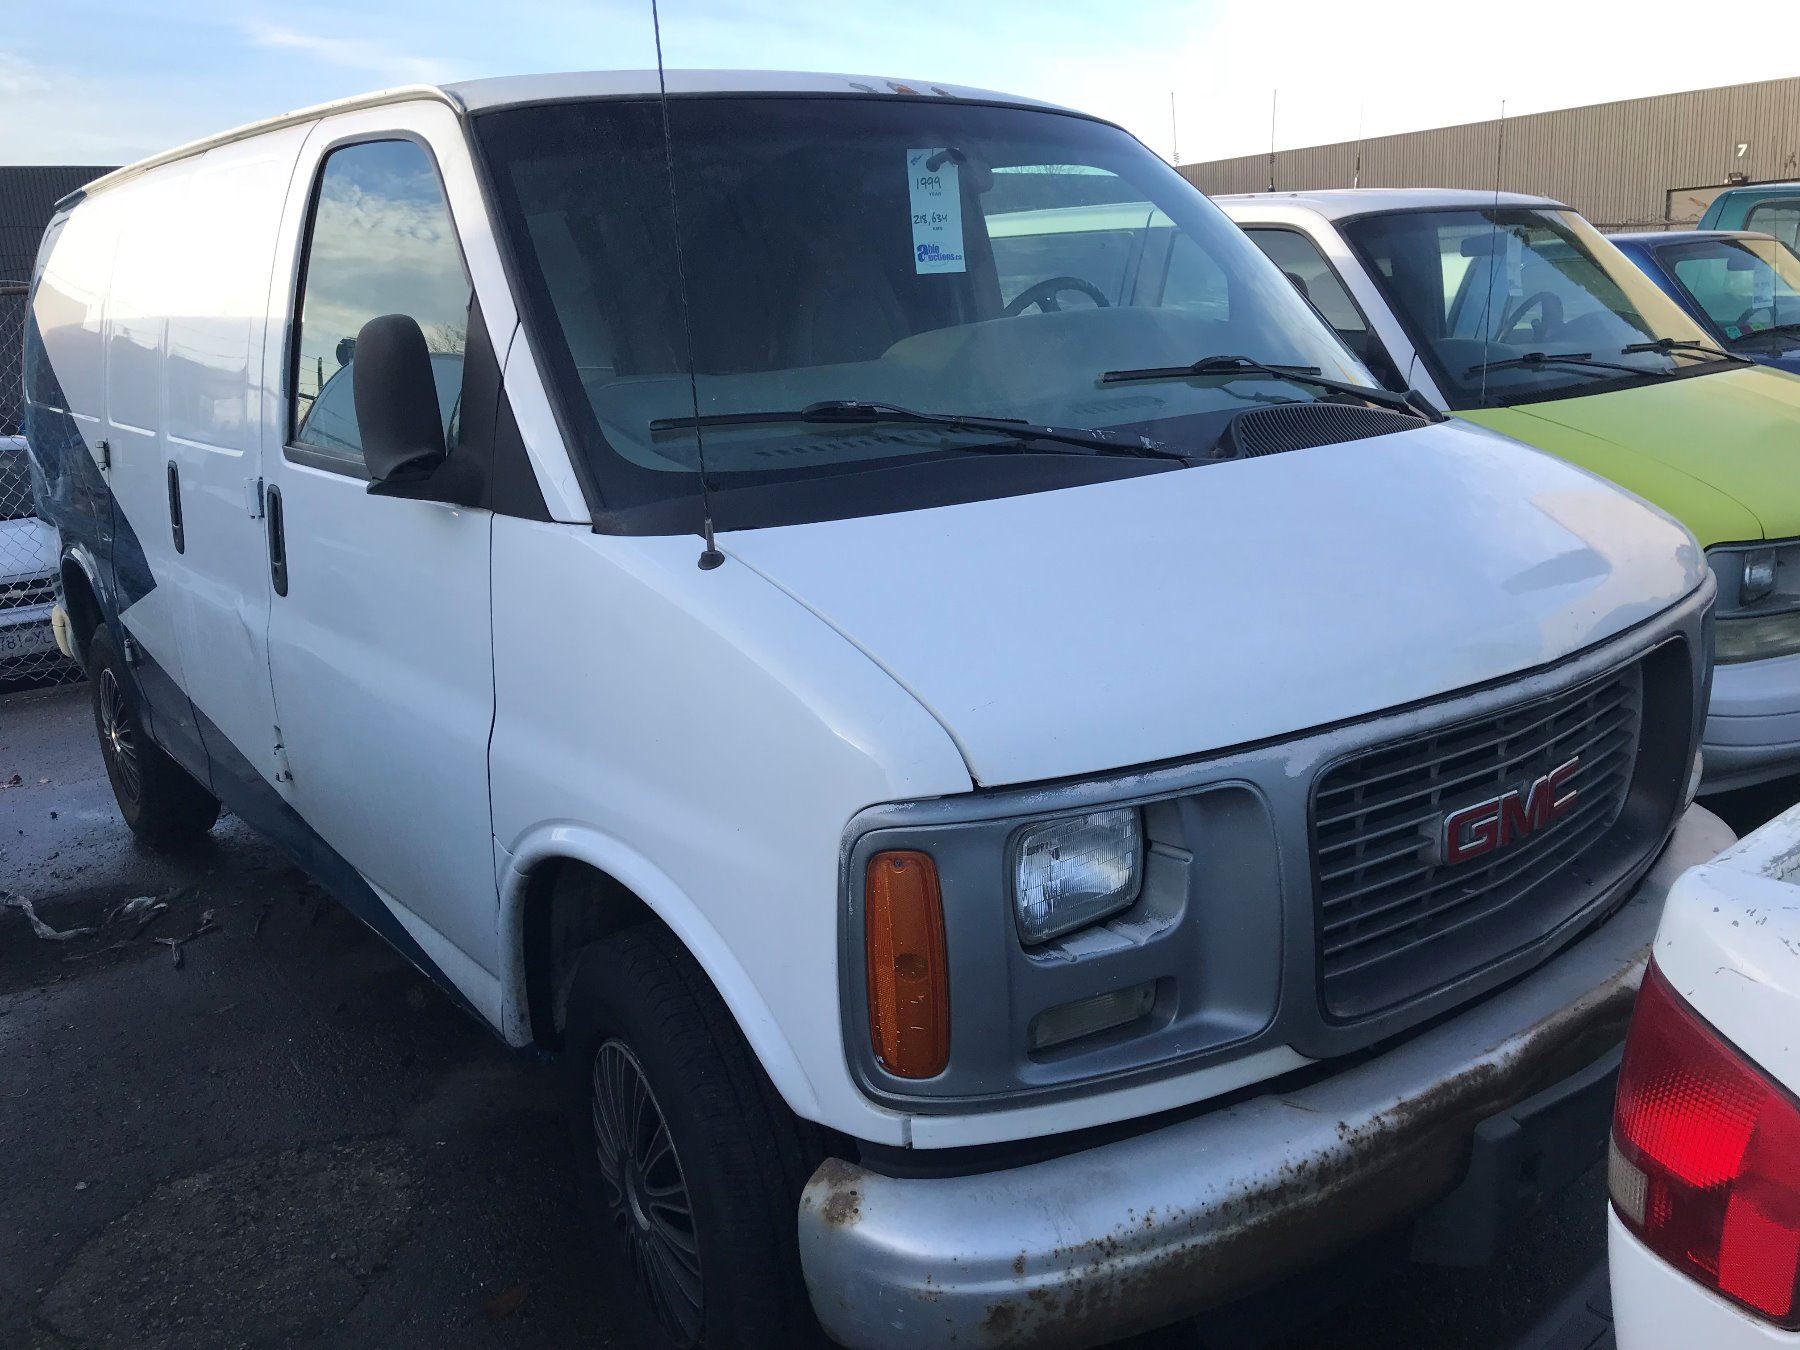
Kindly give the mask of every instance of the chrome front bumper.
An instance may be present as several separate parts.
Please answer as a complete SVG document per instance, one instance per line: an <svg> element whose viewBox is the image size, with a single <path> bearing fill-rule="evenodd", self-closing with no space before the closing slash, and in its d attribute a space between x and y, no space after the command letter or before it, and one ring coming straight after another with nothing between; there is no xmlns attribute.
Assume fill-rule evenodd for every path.
<svg viewBox="0 0 1800 1350"><path fill-rule="evenodd" d="M942 1178L893 1178L835 1158L818 1168L798 1208L801 1254L813 1304L826 1330L846 1347L910 1349L931 1344L1084 1346L1168 1322L1229 1300L1421 1211L1459 1182L1474 1125L1592 1062L1621 1037L1667 891L1679 873L1732 843L1731 830L1701 808L1691 808L1631 899L1600 928L1523 980L1386 1052L1304 1086L1244 1101L1144 1134L1012 1170Z"/></svg>

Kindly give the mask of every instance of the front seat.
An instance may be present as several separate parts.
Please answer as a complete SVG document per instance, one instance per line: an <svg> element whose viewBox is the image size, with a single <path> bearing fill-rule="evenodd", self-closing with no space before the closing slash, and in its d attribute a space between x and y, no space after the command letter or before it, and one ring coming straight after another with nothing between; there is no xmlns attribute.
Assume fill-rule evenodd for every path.
<svg viewBox="0 0 1800 1350"><path fill-rule="evenodd" d="M880 258L855 228L821 230L819 240L804 253L796 272L789 310L791 318L783 355L789 366L809 366L877 359L912 330Z"/></svg>

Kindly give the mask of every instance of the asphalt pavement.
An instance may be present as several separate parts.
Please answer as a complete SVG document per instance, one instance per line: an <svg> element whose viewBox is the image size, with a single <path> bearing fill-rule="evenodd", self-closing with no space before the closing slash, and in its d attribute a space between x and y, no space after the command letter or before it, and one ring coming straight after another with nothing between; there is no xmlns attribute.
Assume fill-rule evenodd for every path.
<svg viewBox="0 0 1800 1350"><path fill-rule="evenodd" d="M241 823L226 815L201 847L172 858L138 851L119 818L97 754L85 686L0 694L0 895L28 898L49 930L96 929L64 941L38 936L21 910L0 910L0 1347L223 1346L551 1347L643 1345L648 1328L617 1272L598 1261L572 1186L555 1069L507 1050ZM1281 1298L1305 1324L1276 1342L1286 1347L1507 1346L1558 1301L1602 1253L1603 1191L1592 1173L1557 1205L1531 1219L1495 1268L1459 1272L1405 1265L1372 1246L1337 1273L1333 1298L1298 1285ZM1800 797L1800 784L1786 783L1722 803L1741 829ZM1134 1343L1140 1349L1244 1344L1213 1328L1178 1327Z"/></svg>

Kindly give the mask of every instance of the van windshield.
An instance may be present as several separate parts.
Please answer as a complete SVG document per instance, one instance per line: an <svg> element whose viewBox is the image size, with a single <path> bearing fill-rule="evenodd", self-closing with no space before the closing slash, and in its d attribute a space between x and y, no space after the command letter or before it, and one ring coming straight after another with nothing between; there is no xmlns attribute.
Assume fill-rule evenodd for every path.
<svg viewBox="0 0 1800 1350"><path fill-rule="evenodd" d="M1672 244L1661 249L1661 260L1682 290L1709 318L1733 348L1767 350L1771 343L1800 342L1800 258L1772 237L1725 237Z"/></svg>
<svg viewBox="0 0 1800 1350"><path fill-rule="evenodd" d="M1188 454L1208 451L1234 414L1267 403L1332 397L1299 381L1219 375L1104 385L1105 371L1183 365L1223 353L1306 368L1368 387L1376 382L1260 252L1170 167L1121 130L1077 115L938 99L685 96L669 101L680 247L677 253L660 107L655 100L593 100L498 110L475 119L531 336L611 529L648 533L690 531L698 517L694 403L702 417L801 409L833 399L1131 434ZM757 422L703 429L706 470L720 529L836 518L1181 469L1180 460L1055 454L1014 443L980 455L981 434L906 423L847 425Z"/></svg>
<svg viewBox="0 0 1800 1350"><path fill-rule="evenodd" d="M1708 334L1577 214L1549 209L1486 208L1395 212L1350 221L1343 231L1402 323L1452 408L1495 406L1594 392L1711 365L1703 351L1643 349L1641 344L1663 341L1711 346Z"/></svg>

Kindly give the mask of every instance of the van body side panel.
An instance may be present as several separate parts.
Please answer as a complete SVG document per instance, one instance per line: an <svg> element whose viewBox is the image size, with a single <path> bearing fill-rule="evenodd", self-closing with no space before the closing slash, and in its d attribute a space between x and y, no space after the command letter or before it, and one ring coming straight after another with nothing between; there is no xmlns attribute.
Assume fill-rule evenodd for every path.
<svg viewBox="0 0 1800 1350"><path fill-rule="evenodd" d="M154 423L159 416L155 371L161 331L155 319L116 303L110 293L122 227L134 205L123 195L82 201L62 221L42 260L32 300L27 435L47 489L46 513L59 531L62 556L77 558L94 585L104 621L133 643L134 673L149 730L180 763L204 780L206 767L191 708L185 695L176 614L179 593L159 584L169 571L168 534L138 528L165 496L154 454ZM114 323L123 323L123 340L131 349L113 370Z"/></svg>
<svg viewBox="0 0 1800 1350"><path fill-rule="evenodd" d="M864 655L750 568L732 560L711 573L698 569L698 537L612 537L576 527L498 517L494 543L496 718L490 762L497 838L518 876L551 857L574 857L610 872L658 913L704 967L783 1097L799 1114L865 1138L899 1142L904 1118L862 1097L847 1069L838 994L841 852L846 824L871 803L969 792L972 783L953 741L923 707ZM506 887L508 947L516 952L519 884Z"/></svg>
<svg viewBox="0 0 1800 1350"><path fill-rule="evenodd" d="M188 694L213 730L205 736L210 759L224 756L219 734L271 780L274 713L267 671L266 637L270 597L265 538L257 502L266 406L273 396L265 389L265 339L269 282L287 183L307 128L295 127L214 149L202 157L147 174L143 182L182 168L187 174L150 231L155 246L144 251L146 264L181 282L166 296L165 416L162 444L168 490L179 490L185 547L176 561L182 576L180 620Z"/></svg>

